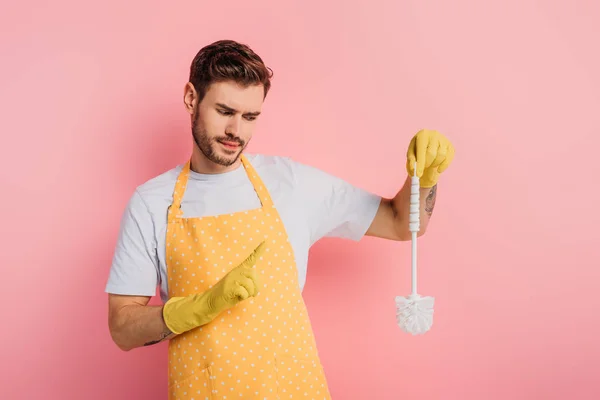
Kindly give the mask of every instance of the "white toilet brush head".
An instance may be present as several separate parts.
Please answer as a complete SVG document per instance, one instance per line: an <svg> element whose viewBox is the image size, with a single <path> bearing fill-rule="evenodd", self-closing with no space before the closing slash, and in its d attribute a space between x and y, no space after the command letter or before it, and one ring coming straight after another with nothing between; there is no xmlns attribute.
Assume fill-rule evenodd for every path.
<svg viewBox="0 0 600 400"><path fill-rule="evenodd" d="M420 335L425 333L431 329L433 322L433 310L435 298L429 296L420 297L420 295L417 294L406 297L397 296L395 300L397 309L396 315L397 323L404 332L414 335Z"/></svg>

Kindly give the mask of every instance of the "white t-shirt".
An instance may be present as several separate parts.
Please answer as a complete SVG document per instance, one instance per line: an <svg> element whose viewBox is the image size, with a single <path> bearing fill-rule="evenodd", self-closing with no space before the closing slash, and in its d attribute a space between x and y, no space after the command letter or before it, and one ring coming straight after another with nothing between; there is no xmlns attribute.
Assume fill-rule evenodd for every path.
<svg viewBox="0 0 600 400"><path fill-rule="evenodd" d="M295 254L301 291L305 285L309 248L322 237L339 237L357 241L362 238L373 220L381 200L380 196L366 191L318 169L295 161L287 157L253 154L245 155L256 170L267 188L283 222ZM105 291L116 294L146 296L154 296L159 284L161 298L164 303L168 298L165 257L167 214L167 209L171 203L175 183L183 164L178 166L138 186L131 197L123 214L119 234ZM246 174L244 167L240 165L236 170L221 174L201 174L191 171L181 206L185 217L196 217L244 211L260 207L260 202Z"/></svg>

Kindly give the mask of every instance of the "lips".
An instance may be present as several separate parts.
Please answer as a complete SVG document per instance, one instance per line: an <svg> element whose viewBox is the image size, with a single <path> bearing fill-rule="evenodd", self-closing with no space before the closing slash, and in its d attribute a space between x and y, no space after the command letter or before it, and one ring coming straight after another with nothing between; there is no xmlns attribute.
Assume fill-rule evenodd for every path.
<svg viewBox="0 0 600 400"><path fill-rule="evenodd" d="M236 148L240 146L240 145L238 142L234 141L228 141L218 140L218 142L229 148Z"/></svg>

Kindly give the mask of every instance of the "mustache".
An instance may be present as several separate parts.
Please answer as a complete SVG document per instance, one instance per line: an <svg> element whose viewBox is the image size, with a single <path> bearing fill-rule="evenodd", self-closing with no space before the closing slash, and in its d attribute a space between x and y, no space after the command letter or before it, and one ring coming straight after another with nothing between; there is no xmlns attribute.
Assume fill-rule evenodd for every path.
<svg viewBox="0 0 600 400"><path fill-rule="evenodd" d="M234 142L238 143L241 147L242 146L246 143L243 140L237 137L231 136L226 136L224 137L218 137L214 139L217 141L221 141Z"/></svg>

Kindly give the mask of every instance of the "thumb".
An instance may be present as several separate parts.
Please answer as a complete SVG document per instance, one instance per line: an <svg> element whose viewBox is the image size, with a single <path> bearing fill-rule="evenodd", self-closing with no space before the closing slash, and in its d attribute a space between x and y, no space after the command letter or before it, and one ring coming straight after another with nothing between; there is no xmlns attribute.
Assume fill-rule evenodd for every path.
<svg viewBox="0 0 600 400"><path fill-rule="evenodd" d="M417 173L417 177L422 177L426 166L426 161L427 149L429 142L429 135L422 131L417 135L416 140L416 151Z"/></svg>
<svg viewBox="0 0 600 400"><path fill-rule="evenodd" d="M410 176L414 175L414 167L416 160L416 154L415 147L416 139L417 138L413 137L410 142L408 148L407 153L406 168L407 172Z"/></svg>

